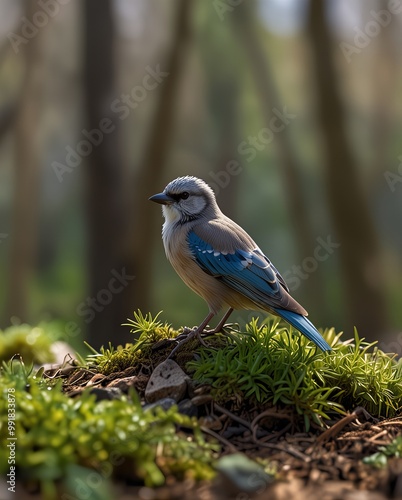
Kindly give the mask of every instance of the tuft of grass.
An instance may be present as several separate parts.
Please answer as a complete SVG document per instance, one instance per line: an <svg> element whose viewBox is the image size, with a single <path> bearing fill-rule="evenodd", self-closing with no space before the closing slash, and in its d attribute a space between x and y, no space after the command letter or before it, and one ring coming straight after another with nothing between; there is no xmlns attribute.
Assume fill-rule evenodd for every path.
<svg viewBox="0 0 402 500"><path fill-rule="evenodd" d="M17 437L15 453L15 464L19 472L19 481L39 481L42 492L46 498L57 498L56 483L62 479L67 484L74 485L77 467L87 471L87 478L96 471L104 478L108 478L120 467L129 469L131 476L152 487L164 483L166 477L171 475L177 478L207 479L212 478L215 446L205 442L195 419L180 414L175 406L166 412L157 408L153 411L144 411L135 392L118 400L95 401L95 397L86 391L80 398L71 399L61 392L61 381L51 385L20 363L15 361L4 365L0 373L0 441L5 451L8 443L8 405L12 399L15 410L15 433ZM7 453L0 455L0 471L5 474L9 469ZM183 428L187 428L188 432L183 432Z"/></svg>
<svg viewBox="0 0 402 500"><path fill-rule="evenodd" d="M308 431L312 421L320 425L334 413L343 413L360 405L373 415L392 416L402 404L402 363L378 349L360 339L355 331L355 342L341 343L333 328L324 332L324 336L334 350L329 353L323 353L291 327L280 327L278 321L270 321L258 326L258 320L252 320L243 332L233 332L228 335L226 346L218 350L211 348L200 348L198 359L187 364L196 382L211 385L213 396L223 403L234 397L240 402L252 404L292 406L303 419Z"/></svg>
<svg viewBox="0 0 402 500"><path fill-rule="evenodd" d="M338 343L334 346L334 355L327 356L313 366L319 374L323 384L330 386L336 386L340 388L336 395L338 401L342 403L346 408L351 409L361 405L370 413L377 416L392 417L402 405L402 359L397 360L395 355L389 355L376 347L376 342L368 343L359 337L356 329L354 335L354 342Z"/></svg>
<svg viewBox="0 0 402 500"><path fill-rule="evenodd" d="M147 361L152 356L152 347L156 342L174 337L178 334L169 324L158 320L161 311L154 317L149 313L144 316L141 311L134 312L134 319L127 319L128 323L125 323L121 326L130 326L130 332L139 337L133 342L124 346L113 347L110 342L108 348L102 347L99 352L92 348L89 344L85 343L92 353L86 357L86 362L96 366L97 371L106 375L124 370L129 367L141 362Z"/></svg>
<svg viewBox="0 0 402 500"><path fill-rule="evenodd" d="M118 372L123 371L127 368L136 364L141 361L144 353L133 344L126 344L124 347L120 345L115 348L110 342L106 349L103 345L98 352L86 342L84 342L91 352L84 360L83 364L91 367L95 367L97 372L107 375Z"/></svg>
<svg viewBox="0 0 402 500"><path fill-rule="evenodd" d="M158 320L158 318L162 312L157 313L153 318L150 312L144 316L140 310L133 312L134 319L127 319L128 322L121 325L131 327L130 332L134 334L140 334L136 344L140 347L144 344L153 343L163 339L170 338L176 334L170 324Z"/></svg>

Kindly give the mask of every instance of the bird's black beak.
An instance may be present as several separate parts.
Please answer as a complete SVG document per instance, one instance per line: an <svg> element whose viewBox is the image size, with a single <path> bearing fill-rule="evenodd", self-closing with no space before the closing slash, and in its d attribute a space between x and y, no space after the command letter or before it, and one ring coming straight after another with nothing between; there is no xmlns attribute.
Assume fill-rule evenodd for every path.
<svg viewBox="0 0 402 500"><path fill-rule="evenodd" d="M163 205L170 205L175 202L174 198L162 192L163 193L156 194L150 197L149 200Z"/></svg>

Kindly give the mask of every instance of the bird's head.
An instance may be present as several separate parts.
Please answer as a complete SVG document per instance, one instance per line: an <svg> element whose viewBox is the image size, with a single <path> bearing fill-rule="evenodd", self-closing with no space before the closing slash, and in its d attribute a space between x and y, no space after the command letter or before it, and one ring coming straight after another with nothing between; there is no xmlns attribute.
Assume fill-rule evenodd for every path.
<svg viewBox="0 0 402 500"><path fill-rule="evenodd" d="M167 222L180 222L184 223L190 221L203 217L212 216L219 210L216 203L213 190L201 179L191 176L180 177L170 182L165 188L163 192L152 196L148 199L163 205L162 210L165 218Z"/></svg>

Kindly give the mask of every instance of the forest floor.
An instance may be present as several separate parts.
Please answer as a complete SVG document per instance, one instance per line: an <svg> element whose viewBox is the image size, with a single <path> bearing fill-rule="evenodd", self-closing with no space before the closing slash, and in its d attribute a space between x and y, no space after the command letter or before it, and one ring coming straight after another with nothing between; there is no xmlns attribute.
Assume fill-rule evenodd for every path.
<svg viewBox="0 0 402 500"><path fill-rule="evenodd" d="M329 354L323 354L298 335L273 323L259 326L254 321L243 331L209 337L205 348L194 339L176 352L173 360L168 357L177 343L177 331L151 317L138 313L129 325L138 338L125 346L102 348L77 361L63 354L63 363L28 371L20 358L3 365L0 380L18 403L17 411L19 499L108 500L137 498L141 500L187 499L198 500L287 500L294 498L305 500L378 500L402 498L402 362L360 339L341 342L332 328L323 333L334 350ZM13 498L3 494L5 483L0 480L0 500Z"/></svg>
<svg viewBox="0 0 402 500"><path fill-rule="evenodd" d="M333 420L325 430L316 426L308 432L297 432L293 423L293 416L290 410L272 408L260 413L257 408L238 407L234 411L235 404L221 406L208 396L208 387L203 387L196 397L197 411L203 431L221 444L220 456L241 453L252 459L270 464L273 475L265 478L251 474L251 492L240 489L230 477L221 473L212 482L187 480L181 483L169 477L165 486L155 489L131 484L124 470L115 483L115 498L137 498L146 500L173 499L194 499L207 500L230 499L243 500L252 499L285 499L289 498L331 500L339 499L346 500L364 499L373 500L402 498L402 458L390 458L382 468L363 463L363 459L378 452L379 447L389 445L402 432L402 416L386 419L374 419L361 407L346 416ZM87 385L92 376L85 371L77 370L64 385L64 391L72 396L78 395ZM121 372L98 378L98 387L119 386L119 381L131 376L135 369L129 368ZM150 376L143 373L136 380L135 387L142 399Z"/></svg>

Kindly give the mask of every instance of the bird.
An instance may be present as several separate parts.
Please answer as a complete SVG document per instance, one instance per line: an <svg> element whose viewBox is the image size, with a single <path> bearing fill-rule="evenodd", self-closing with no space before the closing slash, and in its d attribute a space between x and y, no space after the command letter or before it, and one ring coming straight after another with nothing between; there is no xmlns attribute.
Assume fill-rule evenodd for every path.
<svg viewBox="0 0 402 500"><path fill-rule="evenodd" d="M196 336L203 343L201 336L210 321L224 307L228 308L222 319L214 330L207 333L216 333L221 331L233 310L252 310L266 312L282 318L305 336L323 351L331 351L331 348L308 318L308 313L291 295L286 282L269 259L243 228L221 212L212 189L203 179L192 176L181 176L169 182L163 191L150 197L150 201L161 204L164 221L162 229L162 239L167 258L179 276L189 288L204 299L208 306L209 313L199 326L186 336L185 341ZM180 346L180 341L169 357L173 355Z"/></svg>

